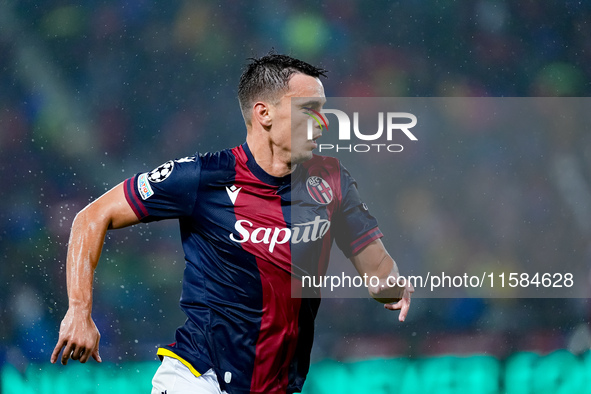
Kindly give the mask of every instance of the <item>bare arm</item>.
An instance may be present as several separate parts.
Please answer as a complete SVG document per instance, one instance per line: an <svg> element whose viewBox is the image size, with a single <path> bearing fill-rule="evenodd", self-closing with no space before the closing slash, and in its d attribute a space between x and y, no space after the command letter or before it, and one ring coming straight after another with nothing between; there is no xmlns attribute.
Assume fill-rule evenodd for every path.
<svg viewBox="0 0 591 394"><path fill-rule="evenodd" d="M380 279L377 287L369 287L370 295L375 299L385 304L385 308L392 310L400 310L399 320L404 321L407 315L410 305L410 298L414 290L413 286L409 283L405 283L404 287L398 286L396 280L399 276L399 271L395 262L388 253L380 239L377 239L366 246L357 254L350 259L360 275L374 276Z"/></svg>
<svg viewBox="0 0 591 394"><path fill-rule="evenodd" d="M98 350L100 335L91 317L92 305L92 295L94 272L98 263L107 230L120 228L139 223L138 219L126 200L124 194L123 183L121 183L90 204L76 215L72 226L68 248L66 267L69 308L60 326L58 342L51 356L51 362L55 364L62 349L64 349L61 359L62 364L66 365L69 358L85 363L92 356L96 361L101 362Z"/></svg>

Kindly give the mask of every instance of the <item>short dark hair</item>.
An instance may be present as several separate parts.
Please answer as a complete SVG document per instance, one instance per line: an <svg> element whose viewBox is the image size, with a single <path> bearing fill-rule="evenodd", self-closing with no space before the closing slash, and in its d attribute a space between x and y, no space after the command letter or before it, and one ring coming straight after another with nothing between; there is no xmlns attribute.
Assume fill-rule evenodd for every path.
<svg viewBox="0 0 591 394"><path fill-rule="evenodd" d="M312 65L287 55L277 54L272 51L265 56L258 58L249 58L250 62L245 68L241 76L238 88L238 97L240 104L242 113L246 123L250 123L250 110L253 104L256 100L261 98L270 99L277 99L278 94L287 90L288 84L291 77L294 73L302 73L316 78L321 76L326 77L326 70Z"/></svg>

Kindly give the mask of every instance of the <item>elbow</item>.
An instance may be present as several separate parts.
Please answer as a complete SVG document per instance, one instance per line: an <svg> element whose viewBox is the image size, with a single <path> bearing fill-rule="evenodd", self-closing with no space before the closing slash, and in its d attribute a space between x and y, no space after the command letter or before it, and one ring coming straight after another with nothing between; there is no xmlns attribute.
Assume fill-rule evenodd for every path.
<svg viewBox="0 0 591 394"><path fill-rule="evenodd" d="M112 226L112 222L109 218L95 203L91 203L79 212L76 215L73 221L72 230L77 230L84 229L92 232L103 229L110 229Z"/></svg>

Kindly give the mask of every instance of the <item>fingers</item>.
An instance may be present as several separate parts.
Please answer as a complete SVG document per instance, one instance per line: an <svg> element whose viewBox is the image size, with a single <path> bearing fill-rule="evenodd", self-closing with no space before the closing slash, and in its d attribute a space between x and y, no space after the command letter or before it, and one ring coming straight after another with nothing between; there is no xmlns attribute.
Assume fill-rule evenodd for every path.
<svg viewBox="0 0 591 394"><path fill-rule="evenodd" d="M402 308L403 303L404 299L403 299L393 304L386 304L383 306L387 309L392 310L401 310Z"/></svg>
<svg viewBox="0 0 591 394"><path fill-rule="evenodd" d="M392 304L385 304L384 307L390 310L400 310L399 321L403 322L406 318L410 307L411 299L411 295L414 291L413 285L409 285L405 290L402 299L396 303Z"/></svg>
<svg viewBox="0 0 591 394"><path fill-rule="evenodd" d="M62 365L67 365L68 359L80 361L82 363L86 363L91 356L100 363L102 361L98 355L98 348L93 351L82 346L78 346L72 345L71 347L67 346L64 350L61 360Z"/></svg>
<svg viewBox="0 0 591 394"><path fill-rule="evenodd" d="M387 309L392 310L400 310L399 319L401 322L405 320L408 313L408 311L410 307L410 298L404 298L398 302L394 304L386 304L383 306Z"/></svg>
<svg viewBox="0 0 591 394"><path fill-rule="evenodd" d="M99 354L98 345L97 343L97 345L92 353L92 356L95 360L96 361L100 363L102 362L102 360Z"/></svg>
<svg viewBox="0 0 591 394"><path fill-rule="evenodd" d="M57 361L60 352L63 347L63 354L62 352L61 363L66 366L69 359L76 360L80 361L82 363L86 363L91 356L98 362L102 362L101 358L98 351L98 339L95 346L91 349L89 349L84 346L78 346L74 343L68 344L66 340L60 340L56 346L52 354L51 358L51 362L54 363Z"/></svg>
<svg viewBox="0 0 591 394"><path fill-rule="evenodd" d="M86 348L82 346L75 346L73 350L70 358L73 360L79 360L83 363L82 358L84 355L86 351ZM85 358L88 359L88 358L89 357Z"/></svg>
<svg viewBox="0 0 591 394"><path fill-rule="evenodd" d="M91 356L91 352L89 349L85 349L84 353L82 354L81 355L79 359L80 363L86 363Z"/></svg>
<svg viewBox="0 0 591 394"><path fill-rule="evenodd" d="M60 338L53 351L49 362L54 363L56 362L59 355L59 354L64 346L65 346L66 342L64 339Z"/></svg>
<svg viewBox="0 0 591 394"><path fill-rule="evenodd" d="M410 298L406 298L408 299L403 299L401 302L403 303L401 307L401 310L399 316L399 321L401 322L405 321L407 315L410 307Z"/></svg>
<svg viewBox="0 0 591 394"><path fill-rule="evenodd" d="M89 359L91 357L92 353L91 349L85 349L84 353L80 355L79 361L82 363L86 363Z"/></svg>
<svg viewBox="0 0 591 394"><path fill-rule="evenodd" d="M70 357L70 356L75 348L75 344L71 343L67 343L62 354L61 361L62 365L67 365L68 360Z"/></svg>
<svg viewBox="0 0 591 394"><path fill-rule="evenodd" d="M81 356L79 361L82 363L86 363L90 358L90 357L94 358L96 362L102 362L102 360L100 356L98 351L99 347L100 335L96 340L96 341L93 348L91 349L86 349L86 350L82 356Z"/></svg>

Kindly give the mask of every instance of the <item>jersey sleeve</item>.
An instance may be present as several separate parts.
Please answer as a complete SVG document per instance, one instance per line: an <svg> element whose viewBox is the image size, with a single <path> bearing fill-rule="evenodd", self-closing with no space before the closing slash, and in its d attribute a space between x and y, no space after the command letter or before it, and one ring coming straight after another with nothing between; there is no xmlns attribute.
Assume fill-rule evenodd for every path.
<svg viewBox="0 0 591 394"><path fill-rule="evenodd" d="M355 255L364 247L373 241L382 237L383 235L379 229L377 220L370 214L366 204L362 201L355 181L348 171L340 164L340 174L342 199L340 208L334 218L336 231L335 235L335 239L338 246L343 252L347 258Z"/></svg>
<svg viewBox="0 0 591 394"><path fill-rule="evenodd" d="M140 221L145 222L188 216L192 213L196 203L200 176L200 158L197 156L168 161L150 172L140 173L124 181L124 190L126 199Z"/></svg>

